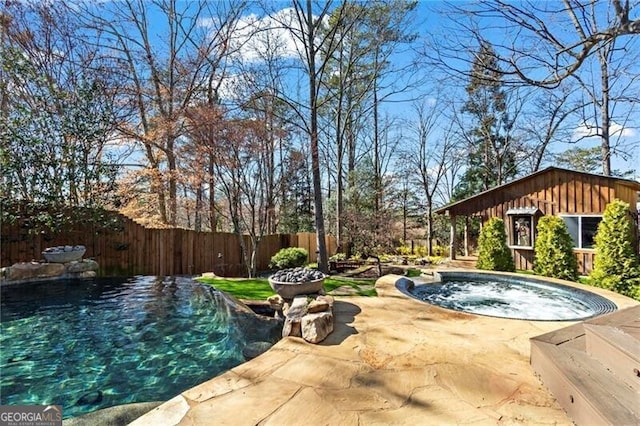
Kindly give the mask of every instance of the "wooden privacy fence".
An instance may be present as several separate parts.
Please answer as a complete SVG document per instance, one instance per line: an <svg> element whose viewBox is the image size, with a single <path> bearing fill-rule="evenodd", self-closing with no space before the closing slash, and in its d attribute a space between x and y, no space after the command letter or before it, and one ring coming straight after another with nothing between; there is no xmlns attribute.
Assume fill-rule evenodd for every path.
<svg viewBox="0 0 640 426"><path fill-rule="evenodd" d="M42 259L41 252L48 247L62 245L86 245L85 258L93 258L99 263L101 275L188 275L213 272L221 276L246 276L246 271L242 259L241 246L237 235L229 233L198 232L182 229L148 229L121 215L119 225L111 229L101 229L88 222L57 233L33 233L19 220L11 224L3 223L0 232L0 242L1 266L9 266L15 263ZM258 271L267 270L271 257L282 248L300 247L309 251L310 262L317 262L317 245L315 233L269 235L264 237L259 245L256 258ZM326 237L329 255L336 251L336 242L334 237ZM243 236L249 248L250 242L249 236Z"/></svg>

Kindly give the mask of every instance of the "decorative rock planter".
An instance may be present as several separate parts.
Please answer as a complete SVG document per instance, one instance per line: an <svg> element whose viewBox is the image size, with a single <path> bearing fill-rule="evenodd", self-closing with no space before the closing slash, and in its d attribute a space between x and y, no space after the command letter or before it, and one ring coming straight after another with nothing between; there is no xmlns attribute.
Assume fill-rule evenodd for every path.
<svg viewBox="0 0 640 426"><path fill-rule="evenodd" d="M269 278L270 285L273 290L284 299L291 299L298 295L305 294L311 294L320 292L323 288L324 278L316 280L298 283L294 283L275 281Z"/></svg>
<svg viewBox="0 0 640 426"><path fill-rule="evenodd" d="M47 262L54 263L67 263L72 261L76 261L81 260L86 251L85 247L81 245L74 246L64 246L52 247L45 249L42 253Z"/></svg>

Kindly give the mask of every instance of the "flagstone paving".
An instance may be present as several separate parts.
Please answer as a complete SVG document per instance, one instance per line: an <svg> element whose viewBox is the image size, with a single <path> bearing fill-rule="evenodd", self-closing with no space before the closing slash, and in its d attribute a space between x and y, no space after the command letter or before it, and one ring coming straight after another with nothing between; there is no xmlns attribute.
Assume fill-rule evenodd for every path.
<svg viewBox="0 0 640 426"><path fill-rule="evenodd" d="M376 287L379 297L337 297L334 307L335 331L319 345L309 344L298 338L285 338L264 354L179 395L133 422L132 425L332 425L513 424L573 424L535 375L529 364L529 338L570 325L566 322L541 322L499 319L449 311L414 300L401 293L394 285L403 277L390 275L377 280ZM611 299L622 309L639 303L606 290L592 290Z"/></svg>

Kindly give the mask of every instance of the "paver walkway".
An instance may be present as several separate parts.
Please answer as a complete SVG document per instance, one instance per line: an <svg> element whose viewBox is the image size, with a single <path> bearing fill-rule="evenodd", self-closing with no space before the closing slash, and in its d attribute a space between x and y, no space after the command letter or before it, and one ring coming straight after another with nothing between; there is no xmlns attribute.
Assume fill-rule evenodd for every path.
<svg viewBox="0 0 640 426"><path fill-rule="evenodd" d="M498 319L448 311L408 298L394 287L400 276L385 276L376 283L378 298L351 297L337 298L334 308L336 330L320 345L308 344L297 338L285 338L266 353L178 396L134 421L133 425L439 425L444 424L572 424L564 412L534 374L529 364L530 337L567 326L568 322L540 322ZM632 300L598 288L592 290L613 299L621 308L638 304Z"/></svg>

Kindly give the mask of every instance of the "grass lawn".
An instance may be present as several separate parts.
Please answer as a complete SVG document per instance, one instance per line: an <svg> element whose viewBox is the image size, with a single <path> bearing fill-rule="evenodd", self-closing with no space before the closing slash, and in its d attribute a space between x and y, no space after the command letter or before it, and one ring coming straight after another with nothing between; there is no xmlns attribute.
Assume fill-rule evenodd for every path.
<svg viewBox="0 0 640 426"><path fill-rule="evenodd" d="M266 278L243 279L223 278L218 277L212 278L202 278L197 278L198 281L211 285L217 289L230 294L239 299L258 300L264 300L275 293L271 288ZM371 288L376 282L372 279L353 279L341 277L327 277L324 282L325 291L329 293L339 287L348 286L355 290L355 295L362 296L377 296L375 289Z"/></svg>

